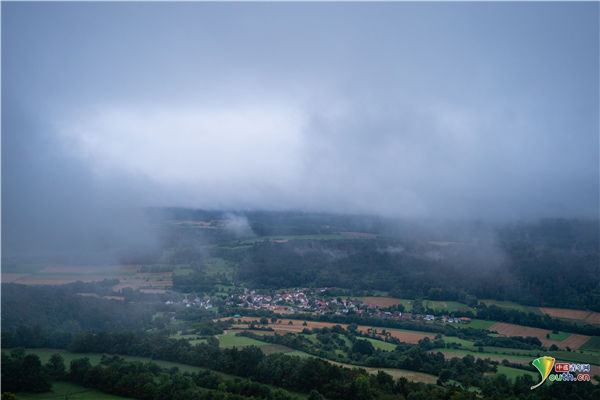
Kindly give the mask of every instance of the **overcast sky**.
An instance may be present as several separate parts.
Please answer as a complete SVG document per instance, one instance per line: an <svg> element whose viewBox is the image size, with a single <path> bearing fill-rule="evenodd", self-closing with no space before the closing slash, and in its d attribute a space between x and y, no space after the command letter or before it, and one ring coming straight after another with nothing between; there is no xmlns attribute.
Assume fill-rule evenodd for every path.
<svg viewBox="0 0 600 400"><path fill-rule="evenodd" d="M598 216L599 3L480 3L438 4L378 3L236 4L194 3L2 3L2 196L3 228L44 220L47 226L71 219L76 231L84 215L91 224L111 209L141 206L185 206L203 208L296 209L434 218L532 218L550 216Z"/></svg>

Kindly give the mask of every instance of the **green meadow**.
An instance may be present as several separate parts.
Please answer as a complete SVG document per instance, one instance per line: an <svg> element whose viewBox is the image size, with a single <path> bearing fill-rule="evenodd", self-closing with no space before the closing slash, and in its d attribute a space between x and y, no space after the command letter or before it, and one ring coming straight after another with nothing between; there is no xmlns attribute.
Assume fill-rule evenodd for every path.
<svg viewBox="0 0 600 400"><path fill-rule="evenodd" d="M369 338L365 339L372 343L373 347L376 349L387 351L391 351L395 350L397 346L395 344L375 339Z"/></svg>
<svg viewBox="0 0 600 400"><path fill-rule="evenodd" d="M84 400L128 400L129 398L104 393L97 390L88 388L70 383L60 381L62 382L53 382L52 387L50 392L40 393L17 393L17 399L22 400L32 400L55 399Z"/></svg>
<svg viewBox="0 0 600 400"><path fill-rule="evenodd" d="M53 354L58 353L63 357L66 367L68 368L71 361L77 359L87 357L92 365L100 364L103 354L95 353L74 353L59 349L28 349L25 351L29 354L34 354L38 355L42 363L45 364ZM159 360L154 360L150 358L131 356L119 356L128 361L153 362L161 367L170 369L175 367L184 372L197 372L207 370L204 368L198 367L185 364Z"/></svg>
<svg viewBox="0 0 600 400"><path fill-rule="evenodd" d="M236 336L236 332L231 331L224 334L218 335L219 345L221 347L240 347L253 345L260 346L266 345L267 343L251 338L243 336Z"/></svg>
<svg viewBox="0 0 600 400"><path fill-rule="evenodd" d="M502 374L506 375L509 380L514 381L517 377L525 375L530 375L534 380L538 378L540 374L530 371L524 370L517 368L508 367L503 365L498 365L497 370L497 374Z"/></svg>
<svg viewBox="0 0 600 400"><path fill-rule="evenodd" d="M501 301L495 300L486 299L482 300L479 300L488 306L493 305L504 308L517 310L523 312L530 312L535 314L542 315L542 314L538 307L526 306L515 302L507 301Z"/></svg>
<svg viewBox="0 0 600 400"><path fill-rule="evenodd" d="M472 319L471 322L462 324L454 324L455 327L460 328L466 328L483 329L487 329L494 325L497 322L493 321L484 320L476 319Z"/></svg>

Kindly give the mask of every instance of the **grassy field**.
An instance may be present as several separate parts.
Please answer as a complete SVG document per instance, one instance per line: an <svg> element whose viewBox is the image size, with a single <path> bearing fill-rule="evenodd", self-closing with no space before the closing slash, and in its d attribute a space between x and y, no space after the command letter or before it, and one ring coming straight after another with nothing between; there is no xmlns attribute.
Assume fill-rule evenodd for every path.
<svg viewBox="0 0 600 400"><path fill-rule="evenodd" d="M474 309L462 303L454 301L445 301L423 300L423 307L433 309L437 314L461 311L474 311ZM368 304L375 304L381 307L388 307L397 304L402 304L406 312L412 312L413 308L413 299L407 299L388 297L384 296L380 298L370 296L360 299Z"/></svg>
<svg viewBox="0 0 600 400"><path fill-rule="evenodd" d="M533 372L520 369L516 368L509 367L502 365L498 365L498 369L497 373L506 375L511 381L514 381L518 376L529 375L535 379L533 380L538 379L539 375Z"/></svg>
<svg viewBox="0 0 600 400"><path fill-rule="evenodd" d="M587 363L591 364L600 365L600 353L596 352L588 352L584 351L583 353L572 351L571 352L565 351L548 351L547 354L561 361L570 361L578 363Z"/></svg>
<svg viewBox="0 0 600 400"><path fill-rule="evenodd" d="M190 274L194 271L190 268L178 268L173 271L173 275L177 276L181 276Z"/></svg>
<svg viewBox="0 0 600 400"><path fill-rule="evenodd" d="M316 337L317 335L313 333L314 334L303 334L304 337L308 339L313 343L318 343L318 339Z"/></svg>
<svg viewBox="0 0 600 400"><path fill-rule="evenodd" d="M441 301L423 300L423 306L426 308L430 308L434 310L438 313L443 312L471 311L474 309L464 304L459 302L453 301Z"/></svg>
<svg viewBox="0 0 600 400"><path fill-rule="evenodd" d="M394 344L379 340L370 338L364 338L367 340L372 343L375 349L378 349L386 351L391 351L395 350L397 346Z"/></svg>
<svg viewBox="0 0 600 400"><path fill-rule="evenodd" d="M538 307L526 306L514 302L508 301L502 301L486 299L480 301L488 306L493 305L504 308L512 309L517 310L523 312L531 312L535 314L542 315L542 313Z"/></svg>
<svg viewBox="0 0 600 400"><path fill-rule="evenodd" d="M259 341L255 339L243 336L236 336L236 332L231 331L221 335L218 335L219 345L221 347L240 347L254 345L258 346L262 346L266 344L265 342Z"/></svg>
<svg viewBox="0 0 600 400"><path fill-rule="evenodd" d="M406 312L412 312L413 300L409 299L398 299L399 303L403 305Z"/></svg>
<svg viewBox="0 0 600 400"><path fill-rule="evenodd" d="M204 263L204 272L209 276L215 276L224 275L227 281L231 282L234 274L236 270L236 265L233 263L222 258L215 258L217 257L208 259Z"/></svg>
<svg viewBox="0 0 600 400"><path fill-rule="evenodd" d="M266 355L283 353L287 355L294 355L302 357L311 357L311 355L307 353L302 352L286 346L278 344L263 344L260 348Z"/></svg>
<svg viewBox="0 0 600 400"><path fill-rule="evenodd" d="M600 352L600 336L592 336L586 343L580 347L580 350L588 350Z"/></svg>
<svg viewBox="0 0 600 400"><path fill-rule="evenodd" d="M487 329L495 324L497 322L493 321L482 320L476 319L472 319L470 323L462 324L454 324L455 327L462 328L466 328L483 329Z"/></svg>
<svg viewBox="0 0 600 400"><path fill-rule="evenodd" d="M216 291L212 295L219 296L225 296L229 295L229 290L235 289L235 287L231 285L227 285L219 284L213 286Z"/></svg>
<svg viewBox="0 0 600 400"><path fill-rule="evenodd" d="M290 352L286 352L285 354L289 356L296 356L304 358L307 357L315 357L307 353L298 350L294 350Z"/></svg>
<svg viewBox="0 0 600 400"><path fill-rule="evenodd" d="M359 339L368 341L372 343L375 349L378 349L386 351L393 351L397 346L394 344L372 338L360 337ZM318 341L316 334L303 334L303 338L304 337L308 339L313 343L317 343ZM351 341L344 335L339 335L345 342L348 347L352 347Z"/></svg>
<svg viewBox="0 0 600 400"><path fill-rule="evenodd" d="M474 341L469 340L461 339L455 336L443 336L442 339L447 343L457 343L461 345L463 347L474 347Z"/></svg>
<svg viewBox="0 0 600 400"><path fill-rule="evenodd" d="M570 336L571 336L571 333L558 331L560 332L556 333L550 333L548 337L547 336L548 340L557 341L562 341L566 339Z"/></svg>
<svg viewBox="0 0 600 400"><path fill-rule="evenodd" d="M27 349L26 352L38 355L43 365L49 360L52 354L59 353L63 358L68 369L71 360L80 359L85 357L89 358L91 364L94 365L98 364L101 360L103 354L93 353L72 353L65 350L57 349ZM120 356L127 361L152 362L164 368L169 368L177 367L182 372L198 372L206 370L205 368L197 367L185 364L151 359L149 358L130 356Z"/></svg>
<svg viewBox="0 0 600 400"><path fill-rule="evenodd" d="M207 343L206 339L198 339L198 335L185 335L181 333L181 331L176 332L178 333L169 336L170 338L177 339L183 339L188 340L190 344L195 345L201 343Z"/></svg>
<svg viewBox="0 0 600 400"><path fill-rule="evenodd" d="M80 400L127 400L128 398L107 394L94 389L90 389L85 387L66 382L53 382L52 387L50 392L31 394L33 393L21 393L17 394L17 399L28 400L59 399Z"/></svg>

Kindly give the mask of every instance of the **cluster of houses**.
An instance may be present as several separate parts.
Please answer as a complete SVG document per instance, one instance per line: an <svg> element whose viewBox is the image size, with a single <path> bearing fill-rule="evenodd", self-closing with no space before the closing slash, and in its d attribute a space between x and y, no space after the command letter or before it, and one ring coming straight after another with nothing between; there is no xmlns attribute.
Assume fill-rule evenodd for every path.
<svg viewBox="0 0 600 400"><path fill-rule="evenodd" d="M184 304L186 308L189 308L193 306L199 307L204 309L208 309L212 307L213 307L213 299L209 298L201 299L199 297L195 297L195 298L190 300L187 297L182 300L179 303ZM168 300L164 302L166 303L165 304L169 305L178 303L178 302L172 300Z"/></svg>
<svg viewBox="0 0 600 400"><path fill-rule="evenodd" d="M387 318L403 320L418 319L428 321L439 320L450 323L469 323L471 318L457 318L445 316L438 317L430 314L415 314L408 312L392 311L383 311L377 305L365 303L358 299L324 298L322 294L328 289L326 288L313 289L301 288L267 294L259 293L255 290L245 289L243 293L229 296L225 301L225 305L253 309L262 309L280 313L308 312L318 314L331 314L340 315L349 313L360 314L381 318Z"/></svg>
<svg viewBox="0 0 600 400"><path fill-rule="evenodd" d="M471 318L465 317L454 317L456 318L449 317L444 315L444 316L440 317L443 322L456 323L469 323L471 320Z"/></svg>
<svg viewBox="0 0 600 400"><path fill-rule="evenodd" d="M257 293L257 290L244 289L244 293L231 295L224 300L220 298L184 298L179 301L167 300L164 304L182 304L186 307L197 307L205 309L215 307L217 303L232 307L234 306L251 309L262 309L284 314L286 313L305 312L319 314L332 314L339 315L352 313L387 319L408 320L419 320L432 321L437 320L448 323L469 323L472 319L465 317L451 317L444 315L436 317L435 315L395 311L384 311L374 304L367 304L357 299L329 298L323 297L323 293L327 288L312 290L305 288L288 290L267 294Z"/></svg>

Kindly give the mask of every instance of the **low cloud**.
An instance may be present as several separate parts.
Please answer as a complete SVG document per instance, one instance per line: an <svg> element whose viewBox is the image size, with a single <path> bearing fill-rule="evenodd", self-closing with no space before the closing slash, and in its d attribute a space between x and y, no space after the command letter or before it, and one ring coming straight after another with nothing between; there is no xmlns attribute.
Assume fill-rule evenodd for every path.
<svg viewBox="0 0 600 400"><path fill-rule="evenodd" d="M223 223L226 231L233 233L234 237L243 238L252 237L256 236L250 225L246 216L230 213L226 213Z"/></svg>
<svg viewBox="0 0 600 400"><path fill-rule="evenodd" d="M146 205L236 210L246 209L323 211L437 220L477 219L499 221L553 217L598 217L599 192L598 93L598 4L502 4L322 4L97 3L91 6L10 3L2 4L2 241L13 249L67 248L116 242L123 248L145 246L155 235L134 211Z"/></svg>

